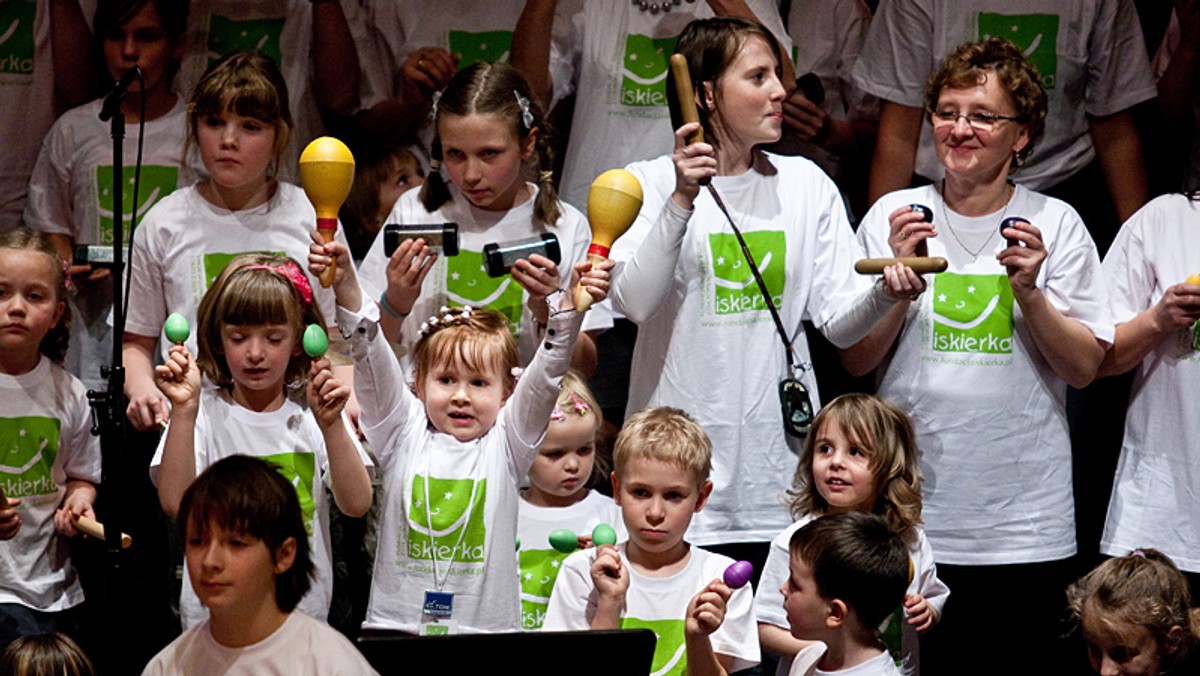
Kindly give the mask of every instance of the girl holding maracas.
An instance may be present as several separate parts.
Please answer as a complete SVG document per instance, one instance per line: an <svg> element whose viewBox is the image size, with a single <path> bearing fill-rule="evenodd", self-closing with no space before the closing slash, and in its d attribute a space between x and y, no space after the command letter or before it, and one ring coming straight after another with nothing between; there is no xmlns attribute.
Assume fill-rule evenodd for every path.
<svg viewBox="0 0 1200 676"><path fill-rule="evenodd" d="M284 81L274 62L258 53L235 53L214 64L194 90L188 105L188 148L196 148L209 177L164 198L148 212L133 236L128 313L123 354L127 370L128 416L137 429L148 429L168 417L168 403L153 382L153 354L157 343L163 360L168 360L169 342L159 339L168 312L177 311L194 324L196 305L225 264L237 254L255 251L283 252L299 260L307 257L309 234L318 218L311 203L298 187L275 179L292 127ZM333 293L317 287L314 295L326 317L333 317ZM349 378L349 366L338 372L345 379Z"/></svg>
<svg viewBox="0 0 1200 676"><path fill-rule="evenodd" d="M850 344L866 333L893 299L855 276L851 267L859 253L838 189L822 171L805 158L776 156L758 147L780 139L785 91L778 77L776 39L758 24L734 18L694 21L681 34L676 49L696 87L694 97L684 98L699 107L699 122L688 122L676 130L674 154L628 166L644 190L644 204L622 247L641 239L634 255L614 277L614 307L640 326L633 359L628 412L659 405L680 406L696 417L713 440L713 482L722 487L693 521L688 537L699 544L760 543L756 558L756 568L766 556L766 543L791 522L778 497L786 488L800 440L786 436L778 394L781 381L793 377L805 386L811 407L819 404L802 320L809 319L836 344ZM750 248L795 357L796 371L791 373L774 319L734 233L714 199L700 184L710 180ZM702 129L706 142L690 138Z"/></svg>
<svg viewBox="0 0 1200 676"><path fill-rule="evenodd" d="M600 523L610 524L620 529L619 539L624 540L624 525L620 510L611 498L589 488L593 483L607 481L609 471L597 456L596 436L602 421L600 408L583 379L575 372L569 372L565 377L544 438L529 472L529 486L522 491L518 522L518 555L521 573L522 630L540 629L561 562L580 544L591 545L591 538L582 536ZM563 529L573 532L568 537ZM576 542L574 533L581 534Z"/></svg>
<svg viewBox="0 0 1200 676"><path fill-rule="evenodd" d="M361 516L371 507L372 489L366 467L368 460L342 411L351 389L334 375L324 353L324 316L314 301L313 288L300 266L289 258L266 254L244 254L231 260L199 303L197 340L200 348L196 358L181 342L172 346L165 364L155 368L156 384L171 404L170 423L150 467L164 511L173 517L184 493L200 471L223 457L246 453L270 460L296 488L304 513L316 570L316 582L300 602L298 609L317 619L326 620L332 593L332 557L329 542L329 509L324 490L328 484L338 508L350 516ZM185 584L179 606L185 627L201 622L206 615L190 585ZM201 372L218 387L201 388Z"/></svg>
<svg viewBox="0 0 1200 676"><path fill-rule="evenodd" d="M508 65L481 62L459 71L435 100L433 113L436 123L431 171L420 191L411 191L399 198L386 222L407 225L457 223L460 251L453 257L440 256L423 240L405 240L389 259L384 252L384 236L378 236L359 269L363 290L382 309L382 326L389 339L402 345L402 363L411 368L408 357L418 338L417 322L400 322L408 313L427 318L444 305L466 305L496 310L506 317L518 342L522 365L527 364L540 342L540 328L547 324L546 296L569 285L572 265L583 259L591 237L586 221L578 210L558 200L553 186L550 132L543 109L520 73ZM539 254L517 262L504 277L490 278L481 271L483 246L534 237L550 232L557 236L563 259L558 264ZM590 345L590 339L582 335L578 343ZM527 180L536 174L536 183Z"/></svg>

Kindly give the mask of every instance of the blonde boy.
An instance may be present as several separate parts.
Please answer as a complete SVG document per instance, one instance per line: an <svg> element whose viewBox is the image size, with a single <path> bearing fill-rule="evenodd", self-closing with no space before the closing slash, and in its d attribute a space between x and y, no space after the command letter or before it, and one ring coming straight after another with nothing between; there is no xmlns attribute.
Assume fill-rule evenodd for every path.
<svg viewBox="0 0 1200 676"><path fill-rule="evenodd" d="M702 510L714 486L708 477L711 469L711 442L701 427L682 410L665 407L648 409L629 418L616 441L612 479L615 499L622 512L629 539L618 546L606 545L572 554L564 563L550 600L543 630L649 628L659 636L652 671L657 674L721 675L751 667L760 660L749 586L733 591L720 578L733 560L690 545L684 538L693 514Z"/></svg>

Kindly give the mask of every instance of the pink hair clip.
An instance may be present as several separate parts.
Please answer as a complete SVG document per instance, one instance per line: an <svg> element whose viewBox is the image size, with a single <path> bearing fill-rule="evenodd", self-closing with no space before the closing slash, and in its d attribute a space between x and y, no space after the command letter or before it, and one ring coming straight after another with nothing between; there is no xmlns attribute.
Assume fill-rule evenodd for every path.
<svg viewBox="0 0 1200 676"><path fill-rule="evenodd" d="M566 414L564 413L562 409L556 406L552 411L549 418L553 421L562 422L566 420L567 418Z"/></svg>
<svg viewBox="0 0 1200 676"><path fill-rule="evenodd" d="M586 415L589 411L589 405L578 397L575 392L568 392L572 402L576 413L580 415Z"/></svg>
<svg viewBox="0 0 1200 676"><path fill-rule="evenodd" d="M306 304L311 304L313 300L313 290L307 278L296 263L290 260L278 266L260 265L254 265L248 266L243 269L252 270L262 269L274 272L290 282L299 294Z"/></svg>
<svg viewBox="0 0 1200 676"><path fill-rule="evenodd" d="M63 283L64 290L69 293L74 292L74 284L68 270L71 266L71 262L66 259L60 259L62 267Z"/></svg>

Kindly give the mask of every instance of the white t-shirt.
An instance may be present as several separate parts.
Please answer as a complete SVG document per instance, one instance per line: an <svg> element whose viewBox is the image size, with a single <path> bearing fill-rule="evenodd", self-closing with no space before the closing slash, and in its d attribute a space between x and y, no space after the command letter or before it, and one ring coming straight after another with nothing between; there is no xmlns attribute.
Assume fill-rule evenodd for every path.
<svg viewBox="0 0 1200 676"><path fill-rule="evenodd" d="M0 233L19 226L25 205L27 184L42 142L59 111L56 107L51 42L50 0L2 0L0 4L0 34L5 38L0 44L0 143L5 150L0 155ZM89 25L95 12L96 0L79 0L80 8Z"/></svg>
<svg viewBox="0 0 1200 676"><path fill-rule="evenodd" d="M688 538L698 544L768 541L792 522L780 499L790 484L800 443L785 435L777 387L788 375L782 342L736 239L708 192L701 190L675 258L660 263L675 270L658 311L641 324L632 362L627 416L650 406L679 406L698 420L712 440L714 492L705 509L693 517ZM812 363L801 320L810 319L820 329L849 305L869 281L853 272L853 263L861 256L836 185L807 158L768 155L762 164L771 167L767 175L754 168L740 176L713 178L712 182L744 236L778 308L801 365ZM624 246L637 246L637 256L660 253L639 245L657 222L676 184L670 156L628 166L643 186L644 204ZM811 367L801 376L816 410L820 403ZM613 292L614 309L628 315L620 293ZM621 268L613 285L621 288L628 268Z"/></svg>
<svg viewBox="0 0 1200 676"><path fill-rule="evenodd" d="M871 10L863 0L793 0L787 19L787 29L793 44L792 53L797 78L811 72L819 77L826 96L821 106L834 120L878 117L878 102L872 97L867 97L853 85L851 75L871 20ZM798 143L797 151L815 162L832 177L839 177L840 157L814 143Z"/></svg>
<svg viewBox="0 0 1200 676"><path fill-rule="evenodd" d="M413 306L410 319L404 323L398 353L410 379L413 375L410 353L418 338L421 323L438 312L440 307L449 305L493 309L505 315L517 339L522 365L527 364L539 345L532 312L526 309L528 294L508 273L496 279L485 273L482 251L488 243L506 243L552 233L558 238L562 260L558 265L561 288L568 288L573 265L585 258L592 234L580 211L560 201L562 216L552 228L534 218L533 206L538 188L528 183L533 197L507 211L489 211L476 208L450 183L451 200L432 213L425 210L419 198L419 190L410 190L398 199L386 223L408 225L458 223L459 249L457 256L440 256L424 280L419 298ZM359 268L359 279L366 299L377 302L387 285L383 230L381 229Z"/></svg>
<svg viewBox="0 0 1200 676"><path fill-rule="evenodd" d="M332 595L333 581L329 526L330 505L326 499L326 487L331 485L328 457L323 434L314 416L305 404L288 397L279 409L269 412L255 412L236 403L224 389L206 386L202 393L194 431L195 471L197 476L218 460L235 455L246 455L261 458L271 463L296 489L310 543L310 551L316 574L310 590L300 601L297 609L322 621L327 617ZM200 603L191 585L183 584L180 603L181 617L184 627L191 627L206 619L208 612ZM167 435L163 434L150 466L151 478L157 486ZM344 420L348 434L365 465L372 465L348 421Z"/></svg>
<svg viewBox="0 0 1200 676"><path fill-rule="evenodd" d="M687 674L685 623L686 610L692 598L715 579L721 579L726 568L733 563L732 559L694 546L690 547L688 562L682 570L668 577L648 577L636 571L626 557L626 542L618 546L623 566L629 571L630 579L620 623L621 629L651 629L658 639L651 672L660 676ZM598 598L590 573L596 550L591 548L571 554L564 563L552 594L543 629L547 631L588 630L595 614ZM730 673L754 667L761 659L752 609L752 591L749 585L734 591L727 605L724 621L709 637L714 652L732 658Z"/></svg>
<svg viewBox="0 0 1200 676"><path fill-rule="evenodd" d="M948 258L949 272L927 277L928 289L909 309L907 319L889 361L881 364L879 394L910 414L921 451L924 527L938 562L963 565L995 565L1060 560L1076 552L1070 446L1065 407L1066 383L1056 376L1037 348L1003 269L994 256L1007 247L998 230L1003 215L1024 217L1041 231L1048 255L1035 282L1055 309L1086 327L1097 339L1111 344L1113 327L1095 245L1075 211L1062 202L1017 186L1005 211L973 219L955 214L947 225L947 213L936 186L892 192L878 200L859 225L858 236L869 257L890 256L888 215L900 206L916 203L931 207L940 236L927 240L930 256ZM951 236L950 227L970 246L983 246L976 260Z"/></svg>
<svg viewBox="0 0 1200 676"><path fill-rule="evenodd" d="M290 181L296 179L299 155L308 142L325 132L313 92L312 69L312 8L309 0L190 0L185 41L187 47L173 85L188 100L207 68L224 56L237 51L260 51L278 64L288 90L288 103L293 122L290 138L277 177ZM360 16L359 1L339 0L356 45L365 45L367 35Z"/></svg>
<svg viewBox="0 0 1200 676"><path fill-rule="evenodd" d="M602 523L612 526L617 532L619 541L626 538L621 510L611 498L591 489L584 499L572 505L560 508L535 506L524 499L519 500L518 538L520 543L518 554L520 571L522 626L523 630L536 630L541 628L550 596L561 565L568 555L554 549L549 543L549 533L562 528L573 530L577 535L590 534L594 527Z"/></svg>
<svg viewBox="0 0 1200 676"><path fill-rule="evenodd" d="M402 69L409 53L424 47L439 47L458 57L458 69L479 62L508 62L513 32L522 9L522 2L489 2L481 0L441 0L434 12L427 6L410 2L381 1L366 4L365 15L377 54L373 63L362 63L364 77L371 92L370 104L401 94L403 83Z"/></svg>
<svg viewBox="0 0 1200 676"><path fill-rule="evenodd" d="M66 494L68 479L78 479L98 484L102 475L99 438L90 434L91 419L85 389L78 380L43 356L31 371L15 376L0 373L0 442L5 450L0 459L0 487L7 498L22 500L17 509L23 524L14 538L0 544L0 603L14 603L45 612L58 612L83 602L83 591L70 559L68 540L57 533L53 516Z"/></svg>
<svg viewBox="0 0 1200 676"><path fill-rule="evenodd" d="M763 567L755 600L755 614L758 622L770 624L787 630L789 626L780 589L790 577L790 541L795 532L815 518L806 514L786 529L772 541L767 559ZM922 530L917 527L913 541L905 543L915 572L905 594L918 594L924 597L939 618L950 592L947 586L938 578L932 549ZM886 644L900 656L911 676L919 676L919 646L917 633L907 622L903 606L886 620L881 630ZM788 675L793 660L782 657L776 673L780 676Z"/></svg>
<svg viewBox="0 0 1200 676"><path fill-rule="evenodd" d="M592 181L604 171L672 152L674 140L666 100L666 79L669 58L684 27L693 20L715 16L706 2L684 3L665 13L651 14L624 0L574 0L558 3L553 27L550 63L554 103L573 93L577 95L571 126L571 141L567 148L560 192L564 200L584 210ZM790 53L791 46L775 3L770 0L747 0L748 7Z"/></svg>
<svg viewBox="0 0 1200 676"><path fill-rule="evenodd" d="M143 676L218 674L225 676L260 676L268 674L285 674L289 676L378 675L363 656L346 637L328 626L301 613L292 612L276 632L257 643L236 649L221 645L212 637L208 620L190 628L156 655L144 669Z"/></svg>
<svg viewBox="0 0 1200 676"><path fill-rule="evenodd" d="M146 214L134 236L126 331L141 336L161 336L160 349L163 360L167 358L171 344L163 335L163 325L169 313L180 312L193 328L186 345L196 355L196 311L206 291L228 262L239 254L253 252L281 253L290 256L305 270L311 239L309 234L316 226L315 210L301 189L289 183L279 182L274 195L266 203L250 209L233 212L216 206L201 196L195 185L180 189L163 199ZM335 310L333 293L309 274L309 281L327 322L332 325ZM340 226L337 231L337 242L346 242Z"/></svg>
<svg viewBox="0 0 1200 676"><path fill-rule="evenodd" d="M361 316L339 307L338 323L351 338L355 367L355 390L362 405L361 426L383 472L383 506L378 529L378 546L364 628L397 630L413 633L475 633L519 630L520 624L518 569L515 547L519 504L518 486L528 470L542 441L582 317L573 311L551 316L545 342L504 404L493 427L476 440L462 442L431 427L423 403L410 391L399 364L377 324L378 305L365 301ZM423 614L427 591L452 592L453 604L449 623L425 626L432 618Z"/></svg>
<svg viewBox="0 0 1200 676"><path fill-rule="evenodd" d="M1200 351L1194 348L1195 326L1175 331L1156 346L1134 370L1135 378L1125 425L1125 435L1101 547L1102 553L1118 556L1140 547L1155 547L1169 554L1181 569L1200 573L1200 530L1194 517L1200 510L1200 460L1195 457L1200 445L1200 422L1196 415L1196 383L1200 381ZM1200 273L1200 204L1180 194L1157 197L1132 216L1122 227L1103 264L1114 322L1126 323L1160 300L1168 287L1184 282L1190 275Z"/></svg>
<svg viewBox="0 0 1200 676"><path fill-rule="evenodd" d="M112 143L108 124L97 119L104 99L99 99L62 114L47 135L31 177L24 217L25 225L43 232L71 237L75 244L113 244ZM103 389L107 382L99 374L99 365L111 363L112 341L108 318L113 303L111 278L85 286L71 297L72 337L64 366L92 389ZM162 198L190 180L187 170L181 171L186 129L186 103L181 97L167 114L146 122L137 211L140 218ZM128 124L123 152L125 184L123 191L124 243L129 244L129 223L132 217L133 191L139 124Z"/></svg>
<svg viewBox="0 0 1200 676"><path fill-rule="evenodd" d="M865 92L905 106L923 108L927 77L958 45L995 35L1015 41L1045 80L1049 107L1044 133L1024 167L1014 170L1013 179L1035 190L1055 186L1091 162L1095 156L1087 118L1115 114L1157 96L1133 0L882 0L853 73L856 84ZM929 124L923 123L914 172L930 179L941 179L944 169L935 154Z"/></svg>

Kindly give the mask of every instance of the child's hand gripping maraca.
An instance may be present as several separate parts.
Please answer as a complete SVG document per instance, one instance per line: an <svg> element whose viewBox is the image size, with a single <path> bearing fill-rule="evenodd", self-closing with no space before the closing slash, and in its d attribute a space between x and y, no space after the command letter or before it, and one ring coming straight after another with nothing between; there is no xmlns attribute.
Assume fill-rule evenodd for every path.
<svg viewBox="0 0 1200 676"><path fill-rule="evenodd" d="M726 568L720 580L713 580L690 601L685 619L685 630L689 635L704 636L710 635L720 627L724 620L728 602L734 591L749 583L753 575L753 565L747 561L737 561Z"/></svg>
<svg viewBox="0 0 1200 676"><path fill-rule="evenodd" d="M588 250L588 261L595 264L607 259L613 242L626 232L635 220L643 202L643 193L641 185L633 174L623 169L612 169L601 174L592 184L589 192L588 217L594 236ZM575 309L580 312L588 309L594 300L585 288L578 286L574 295Z"/></svg>
<svg viewBox="0 0 1200 676"><path fill-rule="evenodd" d="M168 399L173 407L193 407L198 406L201 384L200 373L193 356L184 344L190 336L190 327L188 321L182 314L175 312L169 315L164 325L164 331L167 338L173 345L164 364L155 367L154 379L157 386ZM167 425L166 419L158 419L157 424L164 429Z"/></svg>
<svg viewBox="0 0 1200 676"><path fill-rule="evenodd" d="M317 213L317 229L324 243L333 242L336 233L339 211L349 194L353 183L355 163L352 153L344 143L334 137L324 136L315 139L306 146L299 159L299 173L301 185ZM336 258L319 277L322 286L328 288L333 283L336 266Z"/></svg>
<svg viewBox="0 0 1200 676"><path fill-rule="evenodd" d="M316 324L309 324L302 335L302 348L311 359L307 393L309 406L320 426L325 429L339 423L342 412L350 396L350 388L342 382L333 374L329 360L324 357L329 343L326 329Z"/></svg>

